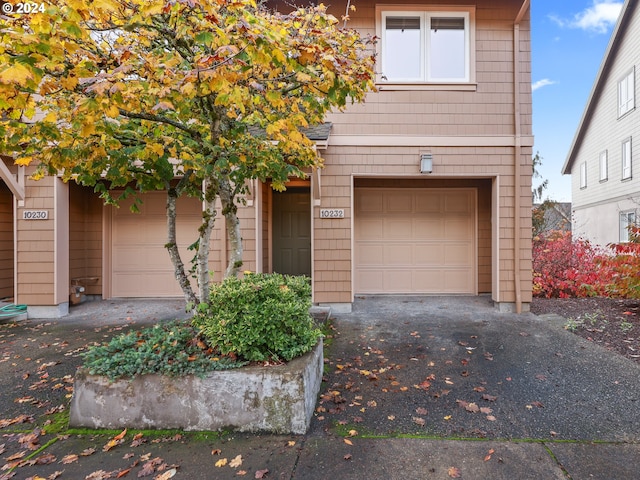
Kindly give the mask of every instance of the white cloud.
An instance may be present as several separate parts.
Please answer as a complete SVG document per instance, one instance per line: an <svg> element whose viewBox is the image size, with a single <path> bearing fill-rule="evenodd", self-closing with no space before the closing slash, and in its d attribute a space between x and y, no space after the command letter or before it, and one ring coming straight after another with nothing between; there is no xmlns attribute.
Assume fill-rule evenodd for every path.
<svg viewBox="0 0 640 480"><path fill-rule="evenodd" d="M545 86L552 85L558 82L556 82L546 78L537 81L532 84L532 91L535 91Z"/></svg>
<svg viewBox="0 0 640 480"><path fill-rule="evenodd" d="M598 33L606 33L616 22L620 14L624 2L617 0L594 0L592 6L587 8L581 12L574 15L573 19L565 19L561 18L556 15L549 15L549 19L561 27L575 28Z"/></svg>

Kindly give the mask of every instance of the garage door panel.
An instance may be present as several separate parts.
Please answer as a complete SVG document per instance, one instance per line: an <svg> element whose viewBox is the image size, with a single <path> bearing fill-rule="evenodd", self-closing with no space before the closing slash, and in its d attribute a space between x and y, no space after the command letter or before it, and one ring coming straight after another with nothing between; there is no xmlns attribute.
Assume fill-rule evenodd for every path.
<svg viewBox="0 0 640 480"><path fill-rule="evenodd" d="M367 213L382 213L384 209L383 206L383 197L373 193L363 192L356 200L356 207L360 212Z"/></svg>
<svg viewBox="0 0 640 480"><path fill-rule="evenodd" d="M471 207L469 199L465 196L456 195L448 193L444 197L444 211L447 213L470 213Z"/></svg>
<svg viewBox="0 0 640 480"><path fill-rule="evenodd" d="M355 275L357 275L356 282L368 291L379 291L384 290L384 278L383 271L379 269L368 269L366 270L362 270Z"/></svg>
<svg viewBox="0 0 640 480"><path fill-rule="evenodd" d="M404 239L412 237L413 228L412 223L410 219L396 218L389 218L384 223L384 230L383 232L384 238L400 238Z"/></svg>
<svg viewBox="0 0 640 480"><path fill-rule="evenodd" d="M445 223L442 218L425 217L427 218L416 218L414 221L414 238L427 240L443 238L444 233Z"/></svg>
<svg viewBox="0 0 640 480"><path fill-rule="evenodd" d="M404 243L388 243L383 245L383 255L379 262L386 266L397 265L411 265L413 256L411 246Z"/></svg>
<svg viewBox="0 0 640 480"><path fill-rule="evenodd" d="M475 190L471 189L434 189L362 188L355 191L355 293L449 293L476 294L477 259L476 250ZM372 211L371 205L384 205L383 211Z"/></svg>
<svg viewBox="0 0 640 480"><path fill-rule="evenodd" d="M385 196L385 202L386 207L385 212L388 213L411 213L413 206L413 196L408 193L404 194L399 192L398 194L393 196L389 195Z"/></svg>
<svg viewBox="0 0 640 480"><path fill-rule="evenodd" d="M469 248L468 244L453 243L449 243L443 246L443 263L447 265L468 265L473 259L473 252Z"/></svg>
<svg viewBox="0 0 640 480"><path fill-rule="evenodd" d="M360 229L364 238L371 239L378 239L382 238L384 230L384 221L380 218L367 218L361 220L360 225Z"/></svg>

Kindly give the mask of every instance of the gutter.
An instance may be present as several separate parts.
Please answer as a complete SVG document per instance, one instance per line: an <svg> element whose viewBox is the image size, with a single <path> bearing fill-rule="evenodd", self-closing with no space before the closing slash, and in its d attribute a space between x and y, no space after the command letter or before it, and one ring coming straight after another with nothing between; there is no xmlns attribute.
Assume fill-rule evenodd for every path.
<svg viewBox="0 0 640 480"><path fill-rule="evenodd" d="M515 142L514 155L514 279L516 310L518 314L522 313L521 270L520 252L521 234L521 171L522 135L520 102L521 98L520 91L520 62L521 58L520 51L520 25L530 6L530 0L523 0L522 5L514 22L514 31L513 35L514 47L513 57L514 67L514 138Z"/></svg>

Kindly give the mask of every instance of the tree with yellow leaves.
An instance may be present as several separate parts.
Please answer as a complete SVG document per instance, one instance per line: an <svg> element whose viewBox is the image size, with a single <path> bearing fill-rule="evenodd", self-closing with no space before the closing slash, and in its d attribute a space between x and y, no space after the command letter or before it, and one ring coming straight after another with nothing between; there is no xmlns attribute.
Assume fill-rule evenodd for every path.
<svg viewBox="0 0 640 480"><path fill-rule="evenodd" d="M187 303L207 302L209 291L208 253L218 198L227 223L232 253L226 275L235 275L241 266L242 250L236 202L248 179L270 180L275 189L282 189L290 177L302 177L304 169L322 167L311 142L302 132L306 126L321 123L328 111L345 107L347 101L360 102L374 85L372 42L353 30L342 27L323 5L295 9L289 13L274 12L253 0L65 0L28 15L2 15L0 23L0 152L12 155L20 165L38 164L37 175L62 174L63 178L94 187L108 203L153 190L167 191L168 238L167 247ZM203 199L203 221L199 229L194 264L200 294L196 297L176 244L176 199L185 194Z"/></svg>

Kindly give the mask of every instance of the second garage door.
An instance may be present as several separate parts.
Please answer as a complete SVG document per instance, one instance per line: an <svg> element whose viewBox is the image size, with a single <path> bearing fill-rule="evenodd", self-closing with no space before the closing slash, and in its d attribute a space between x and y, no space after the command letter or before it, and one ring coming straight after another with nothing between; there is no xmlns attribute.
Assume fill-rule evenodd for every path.
<svg viewBox="0 0 640 480"><path fill-rule="evenodd" d="M477 294L476 189L382 188L360 188L355 190L355 292L362 294Z"/></svg>
<svg viewBox="0 0 640 480"><path fill-rule="evenodd" d="M111 277L111 296L116 297L180 297L182 293L174 274L174 269L165 246L167 242L166 192L154 192L143 195L139 213L133 213L128 209L128 204L112 210L111 227L111 248L112 254ZM201 204L199 200L185 197L178 200L177 209L177 237L182 258L189 269L188 261L193 257L193 253L186 249L197 237L197 229L200 224L201 214Z"/></svg>

